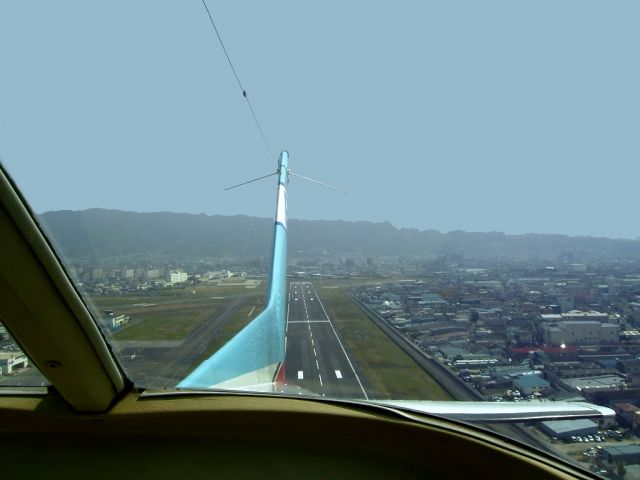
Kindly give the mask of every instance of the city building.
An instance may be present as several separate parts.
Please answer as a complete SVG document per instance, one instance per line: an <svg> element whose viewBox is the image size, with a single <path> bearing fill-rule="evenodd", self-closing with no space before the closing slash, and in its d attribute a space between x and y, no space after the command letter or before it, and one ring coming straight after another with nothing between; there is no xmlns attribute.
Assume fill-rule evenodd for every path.
<svg viewBox="0 0 640 480"><path fill-rule="evenodd" d="M188 274L186 272L180 271L175 271L170 273L170 282L171 284L182 283L186 282L188 278Z"/></svg>
<svg viewBox="0 0 640 480"><path fill-rule="evenodd" d="M514 382L514 387L521 391L524 395L529 395L543 391L550 387L550 383L546 380L537 375L524 375L517 378Z"/></svg>
<svg viewBox="0 0 640 480"><path fill-rule="evenodd" d="M635 405L631 403L618 403L613 405L613 408L616 413L620 425L629 427L633 426L636 413L640 411L640 409Z"/></svg>
<svg viewBox="0 0 640 480"><path fill-rule="evenodd" d="M609 318L608 314L592 310L588 311L572 310L561 314L563 320L570 321L577 321L590 320L602 322L607 322Z"/></svg>
<svg viewBox="0 0 640 480"><path fill-rule="evenodd" d="M632 464L628 465L625 465L625 469L624 478L626 480L640 480L640 465L636 464Z"/></svg>
<svg viewBox="0 0 640 480"><path fill-rule="evenodd" d="M581 344L610 344L619 343L620 324L603 323L599 321L591 320L566 320L542 325L541 329L543 340L546 344L552 345Z"/></svg>
<svg viewBox="0 0 640 480"><path fill-rule="evenodd" d="M565 439L575 436L584 436L597 434L598 428L598 424L591 420L587 419L577 419L575 420L560 420L539 422L539 429L552 438Z"/></svg>
<svg viewBox="0 0 640 480"><path fill-rule="evenodd" d="M604 376L585 377L562 379L559 383L565 387L574 389L580 392L592 392L600 390L615 390L622 389L626 382L624 378L618 375L602 375Z"/></svg>
<svg viewBox="0 0 640 480"><path fill-rule="evenodd" d="M634 444L630 444L628 445L624 445L608 446L603 449L603 456L606 461L616 464L620 462L627 464L636 464L640 463L640 445Z"/></svg>

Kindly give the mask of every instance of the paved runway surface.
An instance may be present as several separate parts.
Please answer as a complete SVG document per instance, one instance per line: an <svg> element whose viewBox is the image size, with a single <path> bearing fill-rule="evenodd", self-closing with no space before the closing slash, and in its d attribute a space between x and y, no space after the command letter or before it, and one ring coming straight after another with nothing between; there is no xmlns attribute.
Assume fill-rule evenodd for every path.
<svg viewBox="0 0 640 480"><path fill-rule="evenodd" d="M354 366L319 297L315 288L311 282L291 282L289 287L288 302L285 371L285 382L289 391L298 387L303 394L313 393L323 396L338 398L367 399L368 397Z"/></svg>

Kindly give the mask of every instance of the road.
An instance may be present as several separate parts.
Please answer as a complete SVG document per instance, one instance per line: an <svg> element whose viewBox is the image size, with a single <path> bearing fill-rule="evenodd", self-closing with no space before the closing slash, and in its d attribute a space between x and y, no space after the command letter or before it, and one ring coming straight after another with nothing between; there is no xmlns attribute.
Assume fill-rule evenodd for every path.
<svg viewBox="0 0 640 480"><path fill-rule="evenodd" d="M289 391L298 389L300 394L313 394L336 398L369 399L358 372L325 309L312 282L291 282L289 287L287 314L285 374L285 382Z"/></svg>

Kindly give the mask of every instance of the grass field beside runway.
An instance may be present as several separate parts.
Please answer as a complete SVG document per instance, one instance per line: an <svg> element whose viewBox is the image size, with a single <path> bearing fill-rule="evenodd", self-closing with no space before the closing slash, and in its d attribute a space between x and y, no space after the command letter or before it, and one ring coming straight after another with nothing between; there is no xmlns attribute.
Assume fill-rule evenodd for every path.
<svg viewBox="0 0 640 480"><path fill-rule="evenodd" d="M113 336L115 340L178 340L186 338L190 333L219 310L214 306L197 309L192 306L185 306L177 304L168 309L157 311L136 313L131 320L131 325L114 332Z"/></svg>
<svg viewBox="0 0 640 480"><path fill-rule="evenodd" d="M186 301L193 302L209 303L216 301L224 300L229 296L263 296L266 288L266 282L262 281L257 287L234 284L210 284L206 283L182 288L165 288L154 290L148 290L117 296L93 296L89 298L93 305L101 309L112 309L116 307L131 306L142 303L151 303L162 304Z"/></svg>
<svg viewBox="0 0 640 480"><path fill-rule="evenodd" d="M203 284L181 288L170 288L137 292L133 294L118 296L99 296L89 299L100 318L104 316L104 310L113 310L115 316L124 315L130 317L128 324L111 333L115 341L141 340L180 340L188 337L191 333L228 304L239 297L246 299L247 304L253 305L258 303L265 294L265 281L256 286L248 288L236 281L232 284ZM226 340L216 339L214 351L232 336L234 331L242 326L242 314L238 312L221 333ZM243 313L246 319L249 310Z"/></svg>
<svg viewBox="0 0 640 480"><path fill-rule="evenodd" d="M257 303L248 303L243 306L227 321L222 329L215 339L203 354L203 358L207 358L219 349L252 320L264 309L264 303L261 298L256 298Z"/></svg>
<svg viewBox="0 0 640 480"><path fill-rule="evenodd" d="M340 289L333 288L325 282L325 288L318 288L318 293L330 317L343 341L349 346L350 354L356 361L376 398L401 399L452 400L450 396L442 389L438 383L410 358L362 312Z"/></svg>

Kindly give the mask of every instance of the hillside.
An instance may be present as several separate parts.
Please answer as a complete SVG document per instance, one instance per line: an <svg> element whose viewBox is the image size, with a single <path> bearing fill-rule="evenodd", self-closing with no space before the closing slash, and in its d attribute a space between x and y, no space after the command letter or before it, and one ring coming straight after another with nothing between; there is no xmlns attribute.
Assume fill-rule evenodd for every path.
<svg viewBox="0 0 640 480"><path fill-rule="evenodd" d="M50 211L39 216L41 222L65 256L75 260L134 256L188 258L268 255L271 244L272 220L241 215L231 216L159 212L155 213L141 213L101 209L91 209L80 211ZM499 232L477 233L458 231L443 233L433 230L398 229L389 223L295 220L289 222L289 252L326 253L343 256L372 256L405 255L423 257L435 257L460 253L466 258L482 258L523 259L527 258L556 259L570 252L574 258L603 259L640 259L640 241L630 240L541 234L507 235Z"/></svg>

